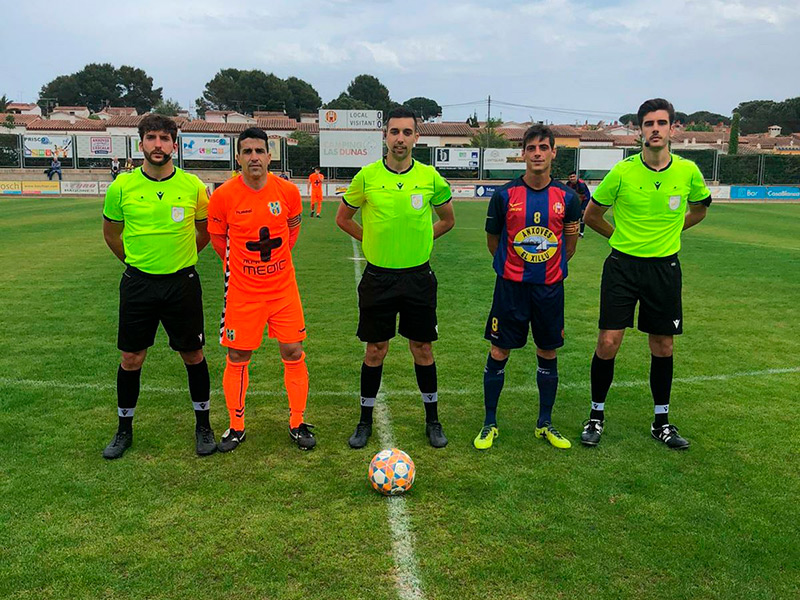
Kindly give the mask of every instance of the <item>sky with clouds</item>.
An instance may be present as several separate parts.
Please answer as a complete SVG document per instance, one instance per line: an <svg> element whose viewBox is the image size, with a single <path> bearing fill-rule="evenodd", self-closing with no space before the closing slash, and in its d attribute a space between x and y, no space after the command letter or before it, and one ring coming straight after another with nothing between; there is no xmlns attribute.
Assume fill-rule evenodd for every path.
<svg viewBox="0 0 800 600"><path fill-rule="evenodd" d="M335 97L361 72L377 76L388 88L393 99L401 102L413 96L429 96L443 105L445 120L463 120L475 110L484 119L487 95L493 97L492 114L507 121L546 120L558 123L609 120L635 110L644 98L665 96L681 111L709 110L727 115L740 101L800 96L800 63L796 44L800 27L800 3L796 0L747 1L695 0L639 0L593 1L561 0L480 2L353 0L269 0L262 2L235 0L139 0L129 3L99 3L80 0L64 3L2 1L7 18L0 41L0 93L19 101L35 101L41 86L60 74L73 73L92 61L143 67L169 98L192 110L207 81L221 68L262 69L282 77L297 76L313 84L325 102Z"/></svg>

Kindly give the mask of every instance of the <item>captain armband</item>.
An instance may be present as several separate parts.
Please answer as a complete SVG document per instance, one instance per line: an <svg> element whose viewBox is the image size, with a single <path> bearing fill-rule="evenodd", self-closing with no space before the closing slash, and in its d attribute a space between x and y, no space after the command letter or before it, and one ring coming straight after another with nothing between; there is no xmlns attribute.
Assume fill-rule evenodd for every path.
<svg viewBox="0 0 800 600"><path fill-rule="evenodd" d="M709 207L712 202L712 198L713 197L709 196L704 199L690 202L690 204L696 204L694 205L701 204L705 206L705 207Z"/></svg>

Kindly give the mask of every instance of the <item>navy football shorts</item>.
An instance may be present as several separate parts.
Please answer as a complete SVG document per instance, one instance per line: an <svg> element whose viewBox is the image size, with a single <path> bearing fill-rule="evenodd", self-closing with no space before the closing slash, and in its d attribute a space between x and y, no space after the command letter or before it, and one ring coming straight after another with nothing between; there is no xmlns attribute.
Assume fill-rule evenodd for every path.
<svg viewBox="0 0 800 600"><path fill-rule="evenodd" d="M549 285L510 281L499 276L496 280L492 307L486 325L485 338L495 346L505 349L523 348L526 344L529 328L537 347L543 350L551 350L564 346L564 291L563 282Z"/></svg>

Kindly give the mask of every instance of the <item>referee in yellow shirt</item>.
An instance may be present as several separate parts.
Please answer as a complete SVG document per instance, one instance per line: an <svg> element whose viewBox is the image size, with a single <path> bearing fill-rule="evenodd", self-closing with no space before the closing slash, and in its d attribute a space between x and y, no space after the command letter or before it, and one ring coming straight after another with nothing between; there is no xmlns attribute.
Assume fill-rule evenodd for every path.
<svg viewBox="0 0 800 600"><path fill-rule="evenodd" d="M180 353L186 367L190 393L196 417L196 453L202 456L215 453L217 446L209 421L210 385L208 367L202 349L205 341L201 285L195 267L197 255L208 243L207 221L208 199L204 184L198 178L174 167L172 159L177 139L177 125L167 117L151 114L140 121L139 132L144 159L143 166L127 174L120 174L109 187L105 198L103 232L106 243L117 258L126 265L120 285L118 344L122 356L117 374L118 430L103 452L105 459L120 458L132 444L133 436L132 422L139 394L141 370L149 347L153 345L159 322L164 326L172 349Z"/></svg>
<svg viewBox="0 0 800 600"><path fill-rule="evenodd" d="M643 151L617 163L597 188L585 214L585 224L610 240L611 252L605 262L602 275L598 342L591 366L591 412L580 437L585 446L597 446L604 428L606 398L613 380L615 359L627 327L633 327L635 307L639 303L638 330L647 333L651 354L650 385L654 403L654 420L650 428L652 437L672 449L686 449L690 445L668 418L673 371L673 337L683 332L683 321L681 291L682 277L679 256L681 232L699 223L705 216L712 199L700 171L694 163L671 153L669 145L675 118L674 108L666 99L656 98L642 103L637 114L643 138ZM604 219L605 212L613 206L615 226Z"/></svg>
<svg viewBox="0 0 800 600"><path fill-rule="evenodd" d="M449 185L434 168L412 160L412 149L419 136L415 113L400 106L386 115L386 158L366 166L357 173L344 196L336 217L337 225L361 243L367 265L358 288L359 304L358 336L367 346L361 373L361 417L348 443L354 448L364 448L372 431L372 414L381 381L383 362L389 347L389 340L395 336L399 313L399 334L407 338L414 361L416 376L426 413L426 434L432 447L444 447L448 442L438 418L438 386L432 344L438 337L436 310L437 296L437 281L429 263L433 240L449 231L455 225ZM361 208L363 228L352 217ZM432 224L432 212L436 212L439 220Z"/></svg>

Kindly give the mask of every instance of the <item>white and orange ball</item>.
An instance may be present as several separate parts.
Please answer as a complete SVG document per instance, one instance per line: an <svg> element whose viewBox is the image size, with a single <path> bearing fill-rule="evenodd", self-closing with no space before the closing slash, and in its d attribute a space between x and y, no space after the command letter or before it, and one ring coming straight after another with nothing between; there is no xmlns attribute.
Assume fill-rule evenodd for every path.
<svg viewBox="0 0 800 600"><path fill-rule="evenodd" d="M414 463L408 454L396 448L381 450L374 456L369 466L368 479L375 490L385 495L399 495L409 490L413 485L416 471Z"/></svg>

